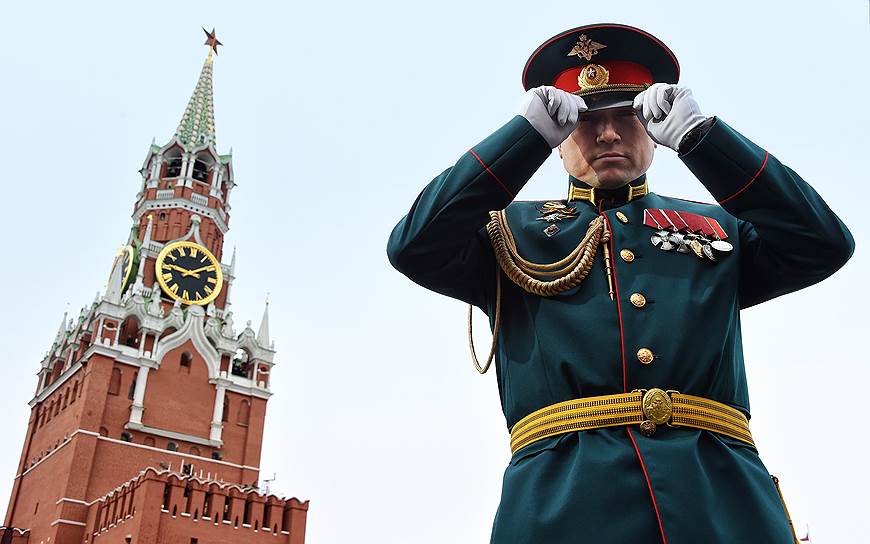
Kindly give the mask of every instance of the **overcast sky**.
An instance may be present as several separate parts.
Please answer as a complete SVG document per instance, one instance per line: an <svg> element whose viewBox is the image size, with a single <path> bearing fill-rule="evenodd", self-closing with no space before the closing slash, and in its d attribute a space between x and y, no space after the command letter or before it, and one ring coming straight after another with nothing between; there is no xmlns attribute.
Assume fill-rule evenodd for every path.
<svg viewBox="0 0 870 544"><path fill-rule="evenodd" d="M232 293L237 326L260 318L267 291L272 295L271 331L278 350L266 425L261 475L278 474L273 490L311 501L307 541L313 544L487 542L509 454L507 432L499 406L494 372L482 377L473 371L465 343L465 306L421 289L390 268L384 252L387 235L424 185L466 150L517 113L522 97L520 72L531 51L551 36L579 24L613 21L642 27L667 42L681 61L683 84L692 88L703 112L720 117L808 179L851 229L857 241L857 253L844 269L820 285L744 312L743 335L753 413L752 428L764 463L780 477L788 505L801 530L808 524L815 542L846 542L865 531L870 481L866 470L870 374L867 361L868 193L868 6L866 0L827 2L537 2L519 2L294 2L270 5L247 2L56 3L18 2L5 6L0 21L0 119L3 258L1 270L0 354L6 391L0 398L7 434L0 456L0 509L5 509L21 448L38 364L55 334L67 301L75 312L103 288L118 246L126 241L140 168L153 136L160 145L171 139L206 55L201 27L215 27L222 43L214 73L218 150L233 148L236 178L227 248L238 246L237 278ZM649 176L651 191L709 202L711 197L669 149L659 148ZM566 177L555 155L520 194L520 199L564 198Z"/></svg>

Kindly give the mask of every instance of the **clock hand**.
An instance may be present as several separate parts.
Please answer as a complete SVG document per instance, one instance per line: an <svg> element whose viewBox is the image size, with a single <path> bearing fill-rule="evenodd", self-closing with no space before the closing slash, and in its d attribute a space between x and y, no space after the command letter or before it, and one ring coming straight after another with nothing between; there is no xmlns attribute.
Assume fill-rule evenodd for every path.
<svg viewBox="0 0 870 544"><path fill-rule="evenodd" d="M198 271L192 271L184 268L177 265L171 264L163 265L171 269L177 270L177 271L181 272L183 277L192 276L196 278L200 278L199 277Z"/></svg>
<svg viewBox="0 0 870 544"><path fill-rule="evenodd" d="M190 271L191 274L201 272L210 268L214 268L214 265L210 265L212 264L196 269Z"/></svg>

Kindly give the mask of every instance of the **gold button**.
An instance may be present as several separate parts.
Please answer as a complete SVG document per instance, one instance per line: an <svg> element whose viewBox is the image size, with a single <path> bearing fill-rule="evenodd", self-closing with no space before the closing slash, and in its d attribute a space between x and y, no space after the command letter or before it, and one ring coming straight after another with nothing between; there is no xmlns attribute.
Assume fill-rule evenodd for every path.
<svg viewBox="0 0 870 544"><path fill-rule="evenodd" d="M644 307L646 304L646 300L644 296L640 293L633 293L630 297L630 301L635 307L640 308Z"/></svg>
<svg viewBox="0 0 870 544"><path fill-rule="evenodd" d="M616 215L617 219L624 224L625 224L629 223L629 219L627 217L623 212L619 211L617 211L615 215Z"/></svg>
<svg viewBox="0 0 870 544"><path fill-rule="evenodd" d="M635 255L631 250L627 249L622 249L620 252L620 257L626 262L633 262L635 258Z"/></svg>
<svg viewBox="0 0 870 544"><path fill-rule="evenodd" d="M642 348L637 351L637 357L639 361L643 364L649 364L653 361L654 357L653 353L650 349L646 348Z"/></svg>

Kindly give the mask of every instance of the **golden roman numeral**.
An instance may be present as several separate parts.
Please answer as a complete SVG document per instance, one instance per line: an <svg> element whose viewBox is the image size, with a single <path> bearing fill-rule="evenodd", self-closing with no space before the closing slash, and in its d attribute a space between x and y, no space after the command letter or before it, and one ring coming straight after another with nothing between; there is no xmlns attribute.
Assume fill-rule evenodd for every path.
<svg viewBox="0 0 870 544"><path fill-rule="evenodd" d="M178 284L174 284L170 286L170 291L171 291L176 294L177 294L179 288Z"/></svg>
<svg viewBox="0 0 870 544"><path fill-rule="evenodd" d="M185 300L189 300L189 295L187 290L183 290L182 294L182 298Z"/></svg>
<svg viewBox="0 0 870 544"><path fill-rule="evenodd" d="M216 278L212 277L208 277L210 278L207 278L207 282L212 284L216 284Z"/></svg>
<svg viewBox="0 0 870 544"><path fill-rule="evenodd" d="M164 280L164 281L168 281L172 280L173 276L171 273L164 273L162 276Z"/></svg>
<svg viewBox="0 0 870 544"><path fill-rule="evenodd" d="M184 247L180 247L179 249L178 247L178 252L179 256L185 256L185 254Z"/></svg>
<svg viewBox="0 0 870 544"><path fill-rule="evenodd" d="M205 287L204 285L204 290L208 296L209 295L212 294L213 290L212 288L207 285Z"/></svg>
<svg viewBox="0 0 870 544"><path fill-rule="evenodd" d="M190 249L190 256L194 258L196 258L198 253L197 249L195 247Z"/></svg>
<svg viewBox="0 0 870 544"><path fill-rule="evenodd" d="M198 300L202 300L203 297L201 296L199 292L196 292L195 295L195 300L200 301Z"/></svg>

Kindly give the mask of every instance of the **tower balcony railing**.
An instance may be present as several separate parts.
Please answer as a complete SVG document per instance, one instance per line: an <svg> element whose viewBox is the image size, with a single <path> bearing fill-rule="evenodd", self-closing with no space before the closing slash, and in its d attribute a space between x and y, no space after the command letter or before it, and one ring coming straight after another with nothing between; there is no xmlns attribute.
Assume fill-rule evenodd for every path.
<svg viewBox="0 0 870 544"><path fill-rule="evenodd" d="M208 201L208 197L201 195L197 193L191 193L191 201L195 204L201 205L202 206L207 207L209 203Z"/></svg>
<svg viewBox="0 0 870 544"><path fill-rule="evenodd" d="M174 189L162 189L157 191L156 196L157 199L170 199L174 198L175 193Z"/></svg>

